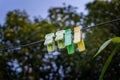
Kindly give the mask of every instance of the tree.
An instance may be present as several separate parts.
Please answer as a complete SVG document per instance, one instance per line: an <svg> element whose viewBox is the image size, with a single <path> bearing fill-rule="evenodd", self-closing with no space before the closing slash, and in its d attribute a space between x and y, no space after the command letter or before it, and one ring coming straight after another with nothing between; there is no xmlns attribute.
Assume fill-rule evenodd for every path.
<svg viewBox="0 0 120 80"><path fill-rule="evenodd" d="M88 13L85 17L85 22L86 26L95 24L103 22L108 21L119 18L120 17L119 13L120 15L119 9L120 5L120 1L118 0L104 1L96 0L92 2L87 4L86 7L87 11L88 9ZM86 33L86 38L85 38L88 45L86 45L90 48L87 50L91 52L88 53L91 55L95 53L96 53L96 52L98 48L102 43L110 38L118 36L120 36L119 24L120 26L119 22L114 23L101 26L98 27L100 28L94 28L90 30L87 32ZM114 79L112 80L117 79L115 80L119 79L119 76L118 75L120 74L119 67L119 60L120 60L118 56L119 54L119 49L118 52L116 54L113 58L112 62L108 68L108 69L105 75L104 74L104 79ZM93 72L95 72L96 69L98 69L96 74L100 73L98 74L100 75L101 68L103 67L105 61L110 54L113 49L114 49L115 45L112 46L108 46L106 50L104 51L102 55L98 56L98 58L96 58L96 63L94 60L94 68ZM94 47L94 48L92 47L93 45ZM93 44L90 44L91 43Z"/></svg>
<svg viewBox="0 0 120 80"><path fill-rule="evenodd" d="M43 43L41 43L27 47L21 47L15 48L15 50L11 49L5 50L0 52L1 53L0 58L0 70L0 79L8 80L9 79L18 79L27 80L25 79L34 80L41 80L45 79L56 80L64 80L68 79L72 80L74 79L79 80L77 79L86 80L90 79L93 80L97 80L101 71L101 69L106 58L107 57L114 46L110 46L103 52L104 54L93 60L93 56L96 52L101 44L109 38L113 37L114 36L119 36L119 32L118 28L110 29L112 28L108 26L116 26L120 25L117 23L113 23L115 24L110 24L102 26L98 28L97 27L89 30L84 31L85 37L86 51L81 53L78 52L76 47L76 53L72 55L68 55L66 49L61 50L57 49L56 50L56 51L52 53L48 53L46 49L46 47L44 47ZM8 12L4 25L0 25L0 44L0 48L4 48L13 46L17 46L37 41L44 39L45 34L68 28L72 28L82 23L86 26L87 26L114 19L115 15L117 17L115 14L119 13L118 8L119 10L119 1L115 0L107 2L100 1L96 1L89 3L85 6L88 11L88 15L83 15L83 13L77 13L76 10L77 8L70 5L66 6L53 8L49 9L48 17L45 19L40 19L36 17L33 22L30 20L28 14L24 11L15 10L13 11ZM120 74L119 67L119 51L118 53L114 58L114 62L113 60L112 64L105 75L104 79L110 79L114 78L115 79L119 79L119 72ZM114 5L115 10L109 9ZM112 68L114 72L110 73L109 71L112 71ZM112 13L114 15L111 17ZM101 6L101 8L98 7ZM107 12L108 9L108 14Z"/></svg>
<svg viewBox="0 0 120 80"><path fill-rule="evenodd" d="M72 56L68 56L68 55L66 50L61 51L61 53L57 51L54 53L59 53L59 55L48 54L45 47L44 48L42 43L40 44L39 44L27 47L19 47L14 50L10 49L2 51L1 60L5 66L6 67L1 66L1 75L2 75L1 79L24 79L47 79L61 79L66 78L71 76L71 79L75 77L70 75L73 71L76 72L71 68L76 64L74 60L72 60L73 58ZM53 18L49 17L52 16L56 15L50 12L50 16L49 16L48 20L39 20L39 18L35 18L34 22L31 22L28 17L27 13L24 11L22 12L18 10L15 10L13 11L8 12L5 23L1 28L3 34L2 35L1 42L2 44L0 46L3 48L7 47L16 46L23 44L25 44L43 39L46 33L55 32L56 29L54 28L56 27L54 23ZM78 16L79 19L77 20L80 20L80 18L78 14L77 13L73 13L72 8L74 7L70 6L69 5L69 9L66 7L69 10L72 10L68 12L65 10L64 9L65 7L61 8L57 8L57 11L64 10L62 14L60 16L65 15L67 18L69 15L73 15ZM71 26L76 25L78 22L74 16L73 17L75 22L72 22L75 24L71 24ZM67 19L63 21L62 21L64 17L62 18L61 19L62 23L66 21L66 22L71 20L73 19ZM61 29L65 27L64 26L62 27L59 25L57 25L57 28ZM69 59L64 59L67 55ZM4 68L7 71L3 72ZM76 59L78 59L77 55L76 54ZM65 23L66 26L69 23ZM53 11L55 8L52 10L53 9L49 9ZM67 14L70 12L71 12L71 14ZM56 9L55 12L56 14ZM7 75L8 77L5 76ZM3 61L2 59L3 57ZM76 75L75 73L74 75ZM56 21L57 23L57 20ZM63 53L65 54L62 54ZM66 63L67 62L69 63ZM7 72L8 71L10 72ZM65 76L66 75L68 76Z"/></svg>

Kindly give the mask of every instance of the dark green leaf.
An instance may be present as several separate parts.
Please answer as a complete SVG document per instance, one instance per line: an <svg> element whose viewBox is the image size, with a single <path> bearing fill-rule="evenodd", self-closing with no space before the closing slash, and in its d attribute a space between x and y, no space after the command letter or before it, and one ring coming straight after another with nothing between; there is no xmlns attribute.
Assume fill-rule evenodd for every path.
<svg viewBox="0 0 120 80"><path fill-rule="evenodd" d="M99 80L102 80L103 77L105 72L106 72L107 69L111 61L117 50L119 46L117 46L110 55L106 61L102 69L102 71L100 75Z"/></svg>

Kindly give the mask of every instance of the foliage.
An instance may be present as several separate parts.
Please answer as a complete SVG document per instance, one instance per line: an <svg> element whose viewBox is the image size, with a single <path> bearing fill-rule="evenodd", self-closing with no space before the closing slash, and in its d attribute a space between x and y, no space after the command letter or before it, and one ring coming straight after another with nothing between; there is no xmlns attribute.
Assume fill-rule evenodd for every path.
<svg viewBox="0 0 120 80"><path fill-rule="evenodd" d="M92 2L87 4L86 7L87 11L88 9L88 14L86 15L85 16L84 20L85 26L93 25L98 23L102 23L103 22L112 20L120 17L119 6L120 8L120 1L118 0L104 1L98 0L96 0ZM117 23L108 24L91 29L86 32L86 42L88 49L87 53L90 53L88 54L93 56L95 52L96 53L98 49L97 49L101 44L107 40L108 40L100 49L97 54L99 54L100 50L104 50L102 49L107 46L107 45L112 41L107 39L111 39L113 37L120 36L120 32L119 27L120 23L119 22L115 22ZM116 55L114 56L112 62L111 60L111 65L109 65L108 69L107 67L106 73L103 78L103 79L108 80L106 79L111 79L115 80L119 79L119 76L118 75L120 74L119 67L119 59L120 61L119 54L120 54L119 51L120 50L119 47L116 53L115 53ZM113 52L113 50L115 46L114 44L109 46L103 51L101 52L104 54L97 56L99 57L95 58L94 69L94 71L93 69L94 73L97 68L97 72L99 75L101 71L104 63L107 58L109 55L109 53ZM94 45L94 49L93 47Z"/></svg>
<svg viewBox="0 0 120 80"><path fill-rule="evenodd" d="M117 37L113 38L107 41L102 45L98 51L94 56L95 57L99 54L100 54L101 51L105 49L108 45L109 44L112 42L117 43L119 43L119 44L117 44L115 48L114 47L113 51L108 58L105 63L102 70L101 74L99 78L99 80L102 80L103 76L107 69L113 57L117 51L117 50L119 47L120 42L120 37Z"/></svg>
<svg viewBox="0 0 120 80"><path fill-rule="evenodd" d="M112 39L108 40L102 45L98 51L94 56L95 58L103 49L104 51L104 47L105 48L110 44L112 40L110 40Z"/></svg>
<svg viewBox="0 0 120 80"><path fill-rule="evenodd" d="M52 53L47 53L46 49L43 45L43 43L39 43L41 44L34 45L27 47L21 47L17 48L14 50L6 50L1 52L1 65L4 64L4 65L0 67L1 68L0 73L1 71L1 75L0 79L20 79L24 80L28 79L32 80L44 79L48 79L52 80L57 79L66 79L66 78L71 76L70 73L71 75L72 72L77 72L72 74L76 75L79 71L76 70L80 68L78 67L77 67L75 71L71 68L74 66L79 66L76 64L79 58L76 53L75 58L67 54L67 50L65 49L61 51L56 51ZM69 7L57 8L57 10L55 8L50 10L55 12L55 14L51 12L48 14L50 14L48 19L42 20L38 19L40 18L35 18L35 19L32 23L28 17L28 14L24 11L15 10L13 11L8 12L5 23L0 27L2 32L2 38L0 38L1 42L0 47L3 48L14 46L18 46L24 44L30 43L36 41L43 40L46 33L55 32L58 28L58 30L64 28L68 24L67 22L71 20L73 24L68 26L69 27L75 25L80 22L77 21L76 23L76 19L79 20L80 20L80 15L72 11L73 6L69 6ZM61 14L60 12L61 16L63 15L65 16L60 18L62 24L63 23L65 24L63 25L58 25L61 24L57 20L59 17L59 16L51 19L51 16L56 16L56 11L58 15L60 10L63 9L63 14L62 12ZM63 20L68 16L73 15L72 20L71 18L69 19ZM74 18L74 15L79 16L76 18ZM68 59L64 59L64 58L68 56ZM72 75L71 79L75 77L73 76ZM54 19L55 19L56 23L54 23ZM71 12L71 14L67 14L70 12ZM64 10L64 8L65 8L67 9Z"/></svg>
<svg viewBox="0 0 120 80"><path fill-rule="evenodd" d="M15 79L28 80L42 80L46 79L53 80L65 80L69 78L71 80L79 80L77 79L86 80L90 79L93 80L97 80L101 71L102 66L106 58L112 50L113 46L109 46L104 50L102 55L99 56L95 59L92 57L96 52L101 44L108 39L114 36L119 36L120 34L119 26L120 24L118 23L113 23L115 24L110 24L84 31L83 33L85 36L86 51L82 53L78 53L77 47L75 54L71 55L68 55L66 49L60 50L58 50L56 46L56 51L52 53L48 53L46 50L46 47L44 47L43 43L27 47L21 47L17 48L14 50L8 50L0 51L0 79L3 80L11 80ZM108 2L100 1L96 1L96 0L86 5L86 9L88 10L88 14L87 15L83 15L83 13L77 13L76 10L77 8L70 5L61 7L57 7L49 9L48 16L46 19L41 19L36 17L33 22L30 20L28 14L24 11L16 10L8 12L6 16L5 23L2 25L0 25L0 48L4 48L13 46L17 46L29 43L43 39L46 33L54 32L58 30L69 28L72 28L83 23L84 23L84 27L85 27L102 22L114 19L120 17L120 13L119 9L120 5L120 1L118 0L112 0ZM118 50L111 63L105 74L104 79L119 79L119 60L120 62L119 55L119 50Z"/></svg>

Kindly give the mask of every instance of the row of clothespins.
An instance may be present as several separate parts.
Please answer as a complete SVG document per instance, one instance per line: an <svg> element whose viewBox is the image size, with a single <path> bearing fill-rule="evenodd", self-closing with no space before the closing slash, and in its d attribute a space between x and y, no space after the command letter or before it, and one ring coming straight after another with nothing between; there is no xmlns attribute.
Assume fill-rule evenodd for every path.
<svg viewBox="0 0 120 80"><path fill-rule="evenodd" d="M58 31L54 34L55 33L50 33L45 35L45 40L44 45L47 46L47 50L48 52L52 52L55 51L55 43L56 40L59 49L63 49L63 48L67 47L68 54L73 54L75 52L74 48L74 44L77 44L78 48L78 49L80 52L85 50L84 39L83 41L82 34L82 30L81 32L80 27L75 27L74 30L74 35L72 35L72 33L71 29L62 30ZM54 42L54 38L55 40Z"/></svg>

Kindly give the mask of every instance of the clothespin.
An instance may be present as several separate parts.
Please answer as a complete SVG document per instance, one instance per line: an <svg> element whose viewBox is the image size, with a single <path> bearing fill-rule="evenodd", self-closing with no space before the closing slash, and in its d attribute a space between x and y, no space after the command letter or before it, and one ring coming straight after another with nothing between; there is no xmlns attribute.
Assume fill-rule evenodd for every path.
<svg viewBox="0 0 120 80"><path fill-rule="evenodd" d="M80 29L80 27L75 27L74 30L74 43L78 45L78 50L80 51L84 51L85 49L84 41L82 37L82 33Z"/></svg>
<svg viewBox="0 0 120 80"><path fill-rule="evenodd" d="M65 30L60 30L62 31L58 31L57 30L56 35L55 41L57 41L58 47L60 49L61 49L65 47L64 36Z"/></svg>
<svg viewBox="0 0 120 80"><path fill-rule="evenodd" d="M72 40L72 36L71 32L72 34L71 29L67 29L66 31L65 29L65 46L67 46L68 54L73 54L74 52L74 45Z"/></svg>
<svg viewBox="0 0 120 80"><path fill-rule="evenodd" d="M44 45L48 46L47 47L47 51L49 52L51 52L55 51L55 43L53 39L54 35L54 33L48 33L50 34L46 34L45 39Z"/></svg>

